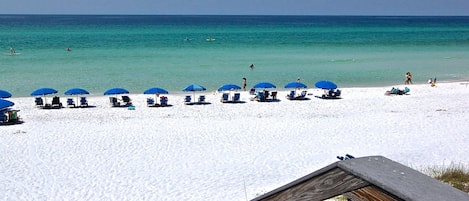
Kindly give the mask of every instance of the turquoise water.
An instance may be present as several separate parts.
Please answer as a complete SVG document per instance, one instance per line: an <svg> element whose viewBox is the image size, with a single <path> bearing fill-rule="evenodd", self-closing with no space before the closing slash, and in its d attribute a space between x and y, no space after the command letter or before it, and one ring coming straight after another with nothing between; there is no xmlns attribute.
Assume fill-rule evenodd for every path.
<svg viewBox="0 0 469 201"><path fill-rule="evenodd" d="M41 87L52 87L62 93L69 88L80 87L98 95L110 88L121 87L128 89L131 93L141 93L149 87L161 87L178 94L187 85L195 83L205 86L209 90L215 90L223 84L230 83L241 85L243 76L248 79L248 87L262 81L272 82L280 88L299 77L307 86L314 87L315 82L324 79L332 80L342 87L383 86L403 83L405 72L410 71L414 76L413 83L424 83L432 76L441 81L469 80L469 17L371 17L287 16L122 16L0 15L0 72L2 79L1 89L10 91L15 97L28 96L34 90ZM10 46L14 47L18 55L8 56ZM207 42L206 37L213 37L215 41ZM251 63L255 65L253 71L248 67Z"/></svg>

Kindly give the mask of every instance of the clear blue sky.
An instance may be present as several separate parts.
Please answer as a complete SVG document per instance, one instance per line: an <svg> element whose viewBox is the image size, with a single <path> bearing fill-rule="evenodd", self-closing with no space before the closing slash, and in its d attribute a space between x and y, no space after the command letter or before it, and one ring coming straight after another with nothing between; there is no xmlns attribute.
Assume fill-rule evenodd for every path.
<svg viewBox="0 0 469 201"><path fill-rule="evenodd" d="M0 7L0 14L149 14L164 15L169 14L184 15L197 14L222 15L428 15L432 16L451 15L458 15L469 16L469 0L2 0Z"/></svg>

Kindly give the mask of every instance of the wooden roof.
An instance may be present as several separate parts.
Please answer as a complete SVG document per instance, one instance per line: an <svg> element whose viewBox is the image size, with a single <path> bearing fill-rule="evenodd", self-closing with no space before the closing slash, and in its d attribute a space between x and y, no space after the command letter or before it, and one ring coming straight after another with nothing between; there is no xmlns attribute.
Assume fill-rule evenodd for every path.
<svg viewBox="0 0 469 201"><path fill-rule="evenodd" d="M328 199L340 195L344 195L353 200L407 201L424 201L435 200L442 201L469 200L469 194L454 188L446 184L413 169L381 156L370 156L345 160L336 162L330 165L258 197L251 201L318 201Z"/></svg>

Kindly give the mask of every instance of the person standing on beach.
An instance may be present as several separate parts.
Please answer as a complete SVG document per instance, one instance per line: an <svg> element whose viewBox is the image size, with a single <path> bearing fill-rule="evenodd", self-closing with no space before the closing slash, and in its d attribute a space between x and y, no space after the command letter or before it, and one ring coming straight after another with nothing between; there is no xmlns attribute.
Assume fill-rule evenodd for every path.
<svg viewBox="0 0 469 201"><path fill-rule="evenodd" d="M407 85L408 84L412 84L412 74L409 72L407 72L405 78L405 84Z"/></svg>
<svg viewBox="0 0 469 201"><path fill-rule="evenodd" d="M247 80L244 76L243 78L243 90L246 91L247 81Z"/></svg>

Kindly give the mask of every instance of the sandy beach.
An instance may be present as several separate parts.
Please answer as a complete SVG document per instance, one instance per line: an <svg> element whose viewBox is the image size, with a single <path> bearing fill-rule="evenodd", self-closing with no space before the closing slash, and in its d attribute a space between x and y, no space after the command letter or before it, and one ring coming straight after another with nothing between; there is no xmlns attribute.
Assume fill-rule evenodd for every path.
<svg viewBox="0 0 469 201"><path fill-rule="evenodd" d="M408 85L411 91L408 95L384 96L385 91L394 87L342 88L342 100L325 100L313 97L324 92L318 89L308 89L310 100L292 101L285 99L288 89L278 89L280 102L258 102L248 100L252 96L243 91L240 98L247 103L235 104L220 104L221 94L211 91L204 92L208 105L185 105L183 93L167 94L171 107L150 108L146 106L146 99L150 95L130 94L136 110L124 108L110 108L108 96L94 95L88 97L89 104L96 107L86 108L46 110L34 108L34 97L9 98L15 103L14 109L19 109L23 124L0 127L0 185L0 197L10 200L227 200L240 201L253 198L339 160L335 156L349 154L357 156L381 155L419 170L435 166L446 166L452 163L469 165L468 147L469 143L469 88L465 82L437 83L436 88L428 85ZM59 91L62 103L66 104L66 96Z"/></svg>

